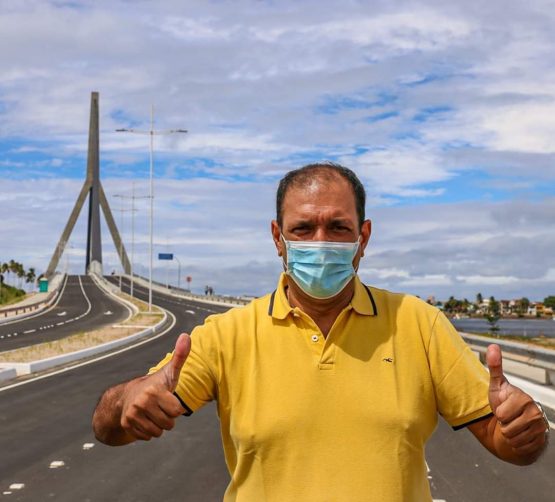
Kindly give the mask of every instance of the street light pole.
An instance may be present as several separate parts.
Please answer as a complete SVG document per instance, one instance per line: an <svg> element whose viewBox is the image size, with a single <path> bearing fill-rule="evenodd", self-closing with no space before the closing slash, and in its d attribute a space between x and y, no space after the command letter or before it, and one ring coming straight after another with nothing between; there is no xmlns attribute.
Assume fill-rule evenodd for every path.
<svg viewBox="0 0 555 502"><path fill-rule="evenodd" d="M174 254L174 257L178 264L178 278L177 285L178 289L180 289L180 285L181 269L181 264L178 258Z"/></svg>
<svg viewBox="0 0 555 502"><path fill-rule="evenodd" d="M134 208L128 209L122 207L115 210L120 212L120 248L119 253L121 257L123 254L123 246L124 224L124 212L134 211ZM122 292L122 276L125 272L125 269L123 263L121 263L122 271L119 275L119 288ZM116 197L124 197L121 195L117 194Z"/></svg>
<svg viewBox="0 0 555 502"><path fill-rule="evenodd" d="M134 239L135 217L135 212L137 211L135 207L135 199L140 198L147 198L150 196L135 196L135 182L133 182L132 187L132 195L115 194L114 197L125 199L131 199L131 209L127 209L126 211L131 211L131 251L130 270L131 274L130 287L130 296L133 297L134 293ZM121 288L121 280L120 282L120 290Z"/></svg>
<svg viewBox="0 0 555 502"><path fill-rule="evenodd" d="M148 134L150 137L150 149L149 153L150 163L150 224L150 237L149 252L150 256L149 261L149 299L148 304L150 313L152 310L152 284L153 262L153 222L154 202L153 179L153 160L154 142L153 140L155 135L163 135L179 133L186 133L189 131L182 129L158 130L154 130L154 106L151 104L150 125L149 131L122 128L124 129L116 129L116 132L128 132L138 134Z"/></svg>

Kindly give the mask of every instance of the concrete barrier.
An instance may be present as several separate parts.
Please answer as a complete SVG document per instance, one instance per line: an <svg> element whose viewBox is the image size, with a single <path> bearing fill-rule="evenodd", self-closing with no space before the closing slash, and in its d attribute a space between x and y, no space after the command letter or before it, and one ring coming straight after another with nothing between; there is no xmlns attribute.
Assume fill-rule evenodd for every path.
<svg viewBox="0 0 555 502"><path fill-rule="evenodd" d="M30 362L23 362L19 363L11 362L0 362L0 366L4 369L10 369L15 370L17 376L24 375L41 371L110 351L122 346L129 344L142 338L162 331L171 322L167 314L167 312L163 311L163 319L157 324L132 335L116 340L73 352Z"/></svg>
<svg viewBox="0 0 555 502"><path fill-rule="evenodd" d="M67 278L66 274L57 274L51 282L52 287L52 291L46 295L43 293L38 293L35 301L32 299L23 301L10 307L0 309L0 324L23 319L37 314L48 308L56 302L59 298L60 291Z"/></svg>

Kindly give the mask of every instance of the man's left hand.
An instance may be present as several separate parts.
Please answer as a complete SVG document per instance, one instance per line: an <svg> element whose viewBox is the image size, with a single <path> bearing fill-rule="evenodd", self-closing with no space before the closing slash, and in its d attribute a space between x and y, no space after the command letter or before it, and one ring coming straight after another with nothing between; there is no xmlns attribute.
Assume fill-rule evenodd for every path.
<svg viewBox="0 0 555 502"><path fill-rule="evenodd" d="M524 463L534 462L546 445L549 426L546 422L540 409L531 397L520 389L510 384L503 372L501 348L494 344L488 347L486 359L490 373L489 396L489 402L497 422L497 429L500 433L503 440ZM495 448L498 452L500 444Z"/></svg>

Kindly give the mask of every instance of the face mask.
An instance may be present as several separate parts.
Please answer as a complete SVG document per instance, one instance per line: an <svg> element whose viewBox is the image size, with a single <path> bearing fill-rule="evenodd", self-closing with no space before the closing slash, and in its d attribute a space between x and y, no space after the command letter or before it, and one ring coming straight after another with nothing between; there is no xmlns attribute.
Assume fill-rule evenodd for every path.
<svg viewBox="0 0 555 502"><path fill-rule="evenodd" d="M353 243L316 241L286 241L282 234L282 238L285 243L287 255L286 274L309 296L319 299L326 299L334 297L341 292L355 275L355 271L352 263L359 246L359 240Z"/></svg>

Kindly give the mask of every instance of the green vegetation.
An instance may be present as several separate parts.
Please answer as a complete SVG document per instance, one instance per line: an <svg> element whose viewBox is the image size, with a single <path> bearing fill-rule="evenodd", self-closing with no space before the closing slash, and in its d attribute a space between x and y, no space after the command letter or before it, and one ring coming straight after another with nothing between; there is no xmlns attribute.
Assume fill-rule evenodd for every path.
<svg viewBox="0 0 555 502"><path fill-rule="evenodd" d="M463 315L469 317L483 317L490 323L492 332L496 332L499 319L503 317L551 317L555 312L555 296L549 296L545 298L543 302L533 302L525 297L509 300L496 300L492 295L488 298L484 298L481 293L477 293L475 302L471 302L466 299L460 300L451 295L445 303L437 302L431 296L428 302L433 304L444 310L446 314L457 316Z"/></svg>
<svg viewBox="0 0 555 502"><path fill-rule="evenodd" d="M5 284L1 286L0 293L0 305L8 305L16 302L22 299L26 293L22 290Z"/></svg>
<svg viewBox="0 0 555 502"><path fill-rule="evenodd" d="M34 268L29 268L27 271L22 264L12 259L8 262L0 262L0 305L5 305L16 301L26 294L23 290L23 283L33 283L37 277L36 276L36 272Z"/></svg>
<svg viewBox="0 0 555 502"><path fill-rule="evenodd" d="M495 334L499 329L498 322L501 316L500 313L500 306L499 302L495 300L495 299L492 295L489 300L488 306L486 312L486 318L490 326L490 333Z"/></svg>
<svg viewBox="0 0 555 502"><path fill-rule="evenodd" d="M547 307L551 308L555 310L555 296L551 295L544 299L544 306Z"/></svg>

